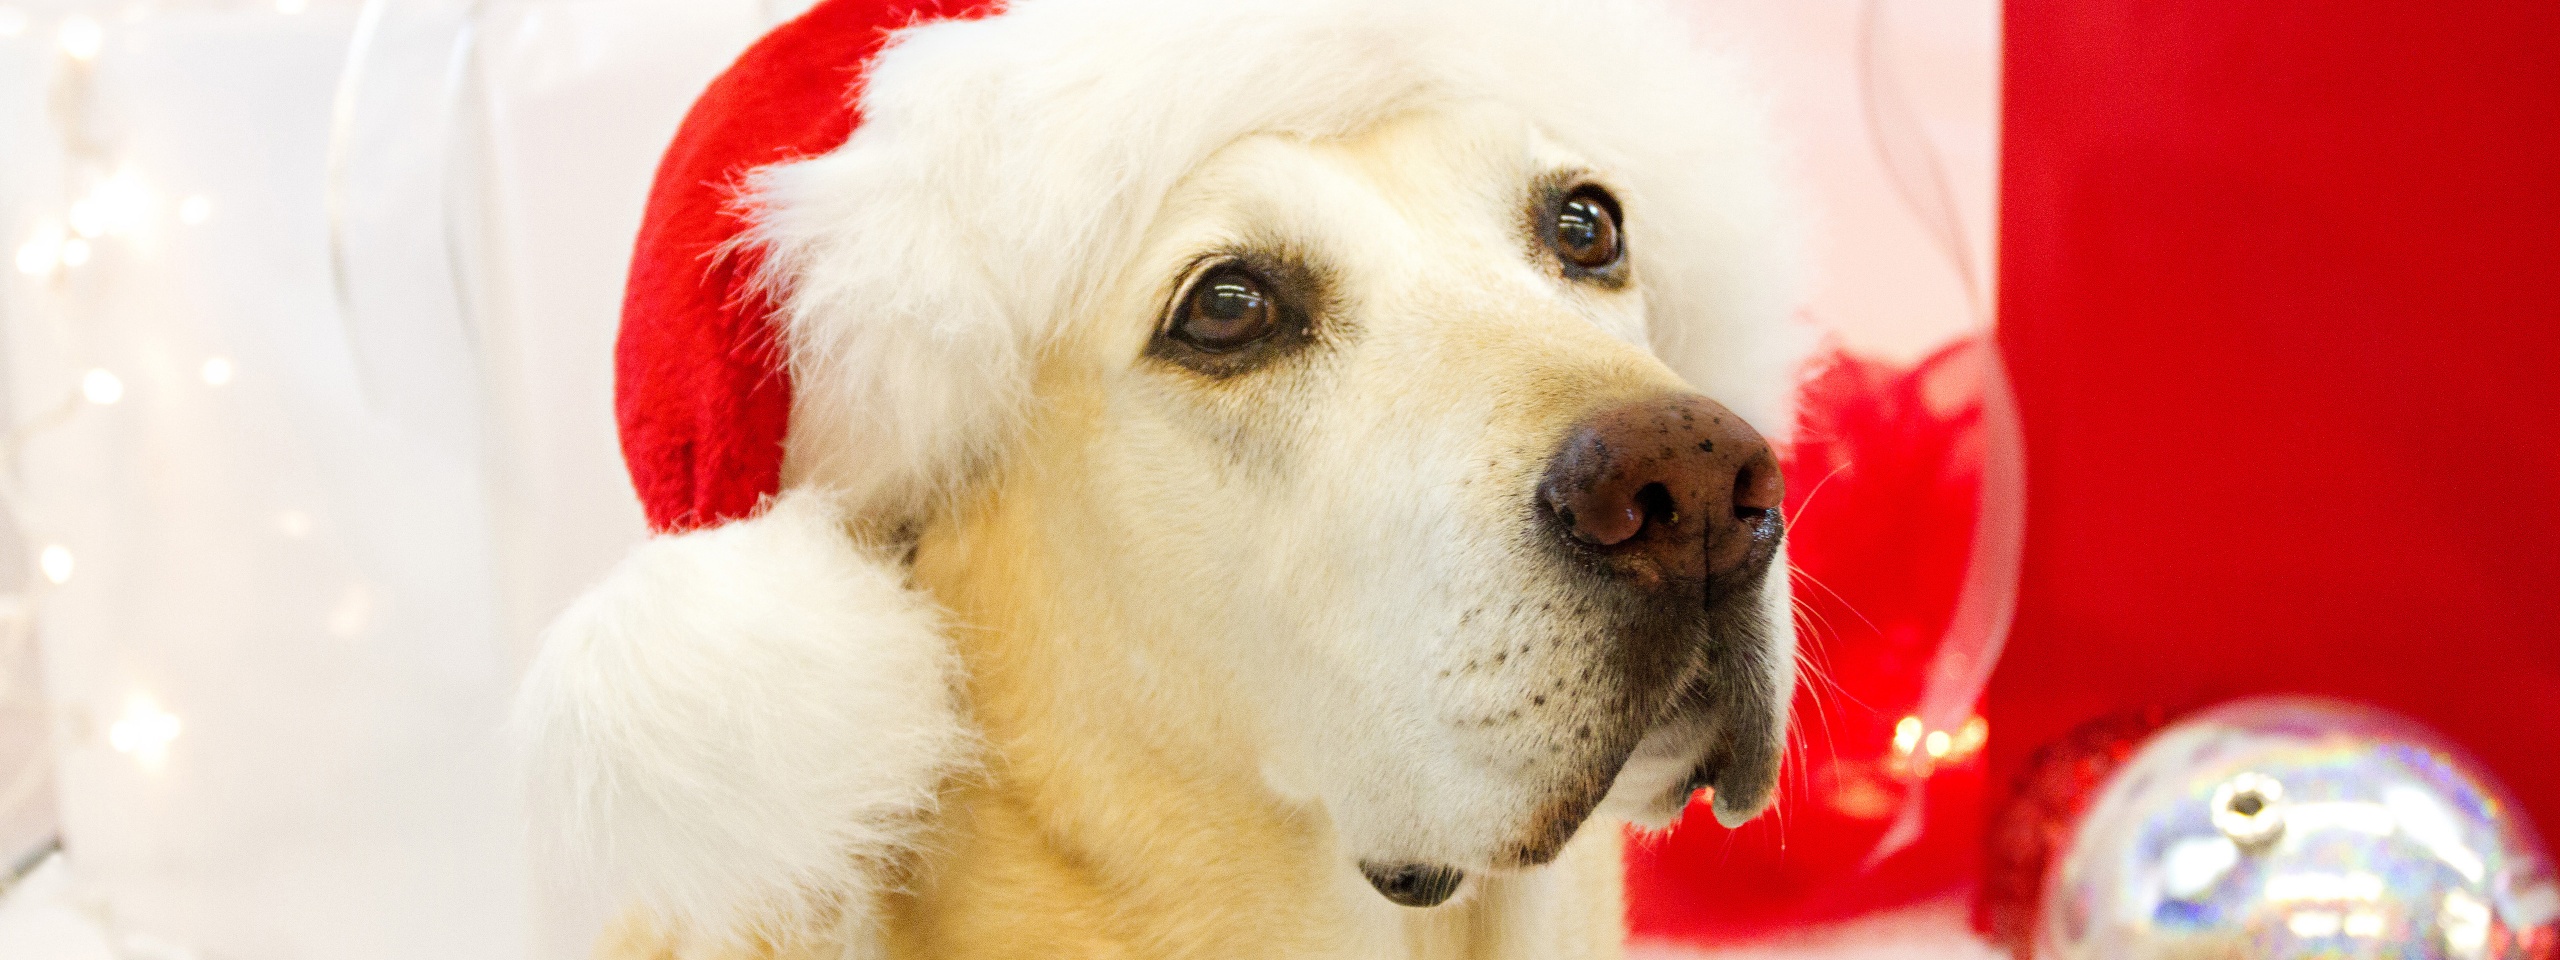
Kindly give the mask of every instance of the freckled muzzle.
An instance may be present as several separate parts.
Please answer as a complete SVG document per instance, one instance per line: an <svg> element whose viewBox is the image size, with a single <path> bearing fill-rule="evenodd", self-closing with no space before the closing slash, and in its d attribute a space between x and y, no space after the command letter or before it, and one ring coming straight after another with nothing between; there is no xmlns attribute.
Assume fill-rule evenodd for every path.
<svg viewBox="0 0 2560 960"><path fill-rule="evenodd" d="M1549 458L1532 493L1528 543L1552 561L1566 599L1555 604L1564 659L1514 658L1509 669L1567 671L1523 686L1530 722L1524 728L1554 760L1538 767L1535 805L1489 838L1491 857L1478 865L1498 870L1540 867L1557 859L1588 820L1599 812L1661 826L1677 815L1695 791L1711 787L1716 820L1735 827L1765 810L1775 792L1792 680L1792 649L1768 586L1783 540L1784 481L1770 445L1740 417L1707 397L1683 391L1602 407L1574 422ZM1457 891L1465 873L1447 864L1385 857L1360 861L1362 874L1385 899L1410 908L1437 905Z"/></svg>
<svg viewBox="0 0 2560 960"><path fill-rule="evenodd" d="M1713 788L1716 817L1732 827L1763 811L1774 793L1792 677L1792 649L1764 599L1783 537L1784 480L1770 444L1739 416L1707 397L1682 391L1600 408L1568 429L1536 488L1537 513L1559 551L1629 612L1604 655L1612 661L1622 695L1647 713L1637 722L1635 754L1618 773L1661 795L1647 805L1673 815L1695 789Z"/></svg>

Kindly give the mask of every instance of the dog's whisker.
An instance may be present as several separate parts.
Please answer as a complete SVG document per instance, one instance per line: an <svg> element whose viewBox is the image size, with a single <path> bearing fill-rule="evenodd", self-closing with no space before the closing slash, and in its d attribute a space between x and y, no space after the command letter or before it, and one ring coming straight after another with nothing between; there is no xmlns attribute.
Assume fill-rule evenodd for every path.
<svg viewBox="0 0 2560 960"><path fill-rule="evenodd" d="M1801 621L1808 625L1827 629L1828 625L1818 610L1800 596L1790 596L1790 611Z"/></svg>
<svg viewBox="0 0 2560 960"><path fill-rule="evenodd" d="M1790 565L1789 571L1791 576L1801 578L1802 582L1812 587L1820 589L1829 595L1851 614L1856 617L1870 629L1882 634L1882 628L1862 613L1847 597L1802 568Z"/></svg>
<svg viewBox="0 0 2560 960"><path fill-rule="evenodd" d="M1839 685L1824 661L1822 637L1816 633L1809 643L1800 643L1795 654L1800 673L1807 678L1807 700L1813 708L1813 722L1821 724L1821 731L1831 764L1836 768L1840 761L1838 753L1838 732L1830 715L1841 707L1834 699L1845 699L1866 710L1866 705ZM1797 787L1794 795L1801 801L1809 801L1813 792L1812 773L1806 762L1810 752L1808 733L1801 722L1789 725L1788 774L1792 776ZM1781 808L1777 825L1782 838L1788 811Z"/></svg>
<svg viewBox="0 0 2560 960"><path fill-rule="evenodd" d="M1801 724L1791 724L1788 729L1789 745L1787 754L1790 762L1784 764L1790 774L1796 778L1799 797L1809 797L1812 790L1811 772L1806 762L1810 752L1809 735ZM1831 755L1830 762L1836 767L1839 761L1837 750L1837 739L1820 692L1815 690L1811 699L1816 715L1815 720L1821 724L1825 743Z"/></svg>
<svg viewBox="0 0 2560 960"><path fill-rule="evenodd" d="M1804 498L1787 517L1788 528L1792 531L1801 528L1807 521L1811 513L1811 509L1817 497L1828 483L1842 472L1850 468L1852 464L1844 462L1831 470L1807 492Z"/></svg>
<svg viewBox="0 0 2560 960"><path fill-rule="evenodd" d="M1796 654L1800 669L1808 666L1808 657L1820 655L1826 651L1828 642L1837 635L1837 630L1818 610L1800 600L1795 600L1795 608L1801 627L1798 633L1798 647Z"/></svg>
<svg viewBox="0 0 2560 960"><path fill-rule="evenodd" d="M1873 712L1873 708L1837 682L1826 667L1816 662L1805 659L1806 654L1799 654L1799 670L1814 682L1808 685L1808 690L1818 697L1828 695L1856 707ZM1833 707L1840 705L1835 701Z"/></svg>
<svg viewBox="0 0 2560 960"><path fill-rule="evenodd" d="M1826 661L1831 630L1819 617L1808 614L1808 618L1816 622L1815 629L1798 632L1799 641L1795 654L1799 672L1817 685L1814 689L1818 692L1826 689L1833 694L1861 708L1871 708L1837 683L1831 674Z"/></svg>

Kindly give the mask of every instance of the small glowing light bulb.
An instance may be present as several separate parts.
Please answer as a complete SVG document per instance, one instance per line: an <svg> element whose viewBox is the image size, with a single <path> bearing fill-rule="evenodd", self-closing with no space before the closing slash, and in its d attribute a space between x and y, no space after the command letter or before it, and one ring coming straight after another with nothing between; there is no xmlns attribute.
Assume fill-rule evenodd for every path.
<svg viewBox="0 0 2560 960"><path fill-rule="evenodd" d="M1924 750L1933 760L1946 758L1952 746L1952 739L1948 731L1928 731L1924 740Z"/></svg>
<svg viewBox="0 0 2560 960"><path fill-rule="evenodd" d="M218 387L226 385L232 380L235 372L232 362L225 357L215 356L205 360L200 369L200 376L206 385Z"/></svg>
<svg viewBox="0 0 2560 960"><path fill-rule="evenodd" d="M123 170L98 182L87 195L74 202L69 209L67 219L73 232L80 238L92 239L109 234L128 232L146 223L152 213L152 193L139 175L131 170Z"/></svg>
<svg viewBox="0 0 2560 960"><path fill-rule="evenodd" d="M178 717L163 710L147 697L137 697L129 704L126 714L109 727L109 744L117 751L133 755L147 765L155 766L166 757L168 746L181 732L182 726Z"/></svg>
<svg viewBox="0 0 2560 960"><path fill-rule="evenodd" d="M0 38L14 38L23 35L28 25L27 17L23 12L13 7L0 7Z"/></svg>
<svg viewBox="0 0 2560 960"><path fill-rule="evenodd" d="M40 551L39 566L47 580L57 585L67 583L74 571L74 557L67 547L59 544L49 544Z"/></svg>
<svg viewBox="0 0 2560 960"><path fill-rule="evenodd" d="M63 240L61 225L45 224L18 248L15 262L21 272L30 276L43 276L55 270L61 264Z"/></svg>
<svg viewBox="0 0 2560 960"><path fill-rule="evenodd" d="M114 404L122 398L124 391L123 383L115 374L102 368L89 370L81 379L81 391L84 398L93 403L104 405Z"/></svg>
<svg viewBox="0 0 2560 960"><path fill-rule="evenodd" d="M1979 715L1970 717L1957 732L1952 747L1952 753L1957 756L1966 756L1978 751L1987 743L1988 731L1987 720Z"/></svg>
<svg viewBox="0 0 2560 960"><path fill-rule="evenodd" d="M1897 723L1894 731L1892 743L1896 753L1910 754L1920 746L1924 731L1923 721L1916 716L1906 716Z"/></svg>
<svg viewBox="0 0 2560 960"><path fill-rule="evenodd" d="M103 48L103 30L97 21L83 16L75 16L65 20L57 32L57 42L64 53L73 59L84 62L94 59Z"/></svg>
<svg viewBox="0 0 2560 960"><path fill-rule="evenodd" d="M66 218L75 234L83 238L95 238L106 231L106 213L94 199L86 198L72 203Z"/></svg>

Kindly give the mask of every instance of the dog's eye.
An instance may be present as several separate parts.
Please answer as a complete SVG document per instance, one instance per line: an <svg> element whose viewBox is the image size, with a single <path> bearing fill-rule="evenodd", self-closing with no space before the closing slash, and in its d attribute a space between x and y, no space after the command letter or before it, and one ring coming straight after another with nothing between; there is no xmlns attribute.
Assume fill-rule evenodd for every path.
<svg viewBox="0 0 2560 960"><path fill-rule="evenodd" d="M1197 348L1210 351L1234 350L1265 337L1278 327L1278 309L1263 280L1240 267L1231 265L1216 268L1195 282L1174 319L1172 331L1176 337Z"/></svg>
<svg viewBox="0 0 2560 960"><path fill-rule="evenodd" d="M1561 258L1567 263L1585 270L1601 270L1617 262L1623 254L1616 204L1608 194L1596 187L1585 186L1567 195L1557 209L1552 234L1552 244Z"/></svg>

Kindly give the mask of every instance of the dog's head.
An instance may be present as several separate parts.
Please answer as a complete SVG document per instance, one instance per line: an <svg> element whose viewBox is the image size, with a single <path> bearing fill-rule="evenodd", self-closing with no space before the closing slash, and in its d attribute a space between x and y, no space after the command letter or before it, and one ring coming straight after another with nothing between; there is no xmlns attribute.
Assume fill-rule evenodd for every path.
<svg viewBox="0 0 2560 960"><path fill-rule="evenodd" d="M1643 346L1648 298L1641 244L1667 228L1615 171L1546 136L1516 110L1488 102L1417 111L1338 139L1255 135L1219 151L1176 187L1087 335L1070 341L1045 399L1084 423L1063 451L1030 441L1041 463L1090 475L1048 486L1042 509L1082 513L1094 560L1212 662L1239 676L1276 786L1325 801L1358 857L1391 877L1410 867L1493 868L1544 864L1612 792L1622 814L1662 823L1699 787L1714 787L1717 815L1738 824L1770 800L1794 663L1781 555L1780 480L1769 446L1744 419L1676 375Z"/></svg>
<svg viewBox="0 0 2560 960"><path fill-rule="evenodd" d="M1007 477L1038 475L1039 507L1109 599L1179 645L1162 668L1222 692L1273 789L1320 804L1379 889L1406 903L1436 903L1461 871L1545 864L1595 811L1663 825L1703 786L1720 821L1739 824L1771 801L1794 667L1776 461L1759 430L1782 428L1791 357L1779 332L1789 231L1761 134L1722 68L1689 48L1685 25L1642 2L1423 4L1385 14L1357 4L1152 6L1143 28L1058 1L1022 4L995 21L921 28L875 66L864 129L840 152L770 171L759 184L765 241L787 301L796 380L790 480L845 489L860 511L929 525L966 489L1001 500ZM1143 45L1154 36L1258 37L1260 43ZM1075 93L1067 114L1028 90Z"/></svg>

